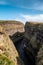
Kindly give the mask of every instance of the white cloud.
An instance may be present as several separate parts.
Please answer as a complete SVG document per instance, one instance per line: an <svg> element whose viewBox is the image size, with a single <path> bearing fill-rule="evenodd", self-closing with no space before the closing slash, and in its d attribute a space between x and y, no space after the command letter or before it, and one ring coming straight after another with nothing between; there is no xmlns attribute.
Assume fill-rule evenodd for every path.
<svg viewBox="0 0 43 65"><path fill-rule="evenodd" d="M43 22L43 14L33 15L27 15L21 14L21 17L26 21L30 21L33 22L31 21L36 22Z"/></svg>
<svg viewBox="0 0 43 65"><path fill-rule="evenodd" d="M25 19L20 19L23 17L19 18L17 18L13 20L19 21L25 24Z"/></svg>
<svg viewBox="0 0 43 65"><path fill-rule="evenodd" d="M20 14L19 16L21 17L19 17L14 20L20 21L25 24L26 21L31 22L43 22L43 14L31 15Z"/></svg>

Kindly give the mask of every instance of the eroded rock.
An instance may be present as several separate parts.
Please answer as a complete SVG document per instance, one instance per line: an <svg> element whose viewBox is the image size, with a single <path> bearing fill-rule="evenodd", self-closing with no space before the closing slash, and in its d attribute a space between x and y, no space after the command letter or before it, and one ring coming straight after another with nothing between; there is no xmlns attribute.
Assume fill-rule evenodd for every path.
<svg viewBox="0 0 43 65"><path fill-rule="evenodd" d="M30 59L30 64L32 61L33 65L35 65L35 61L34 60L36 60L36 56L37 56L37 54L42 44L43 44L43 24L40 23L31 23L31 22L28 22L25 24L25 34L24 35L25 36L25 41L27 39L27 41L25 42L24 51L25 51L25 53L27 54L27 56L30 56L28 57ZM29 41L27 42L27 41Z"/></svg>
<svg viewBox="0 0 43 65"><path fill-rule="evenodd" d="M43 46L42 44L41 49L40 47L38 54L37 52L37 56L36 65L43 65Z"/></svg>
<svg viewBox="0 0 43 65"><path fill-rule="evenodd" d="M13 42L10 40L9 36L6 33L3 27L0 26L0 65L24 65L20 58L19 55L14 45L13 45ZM18 61L18 59L20 60ZM19 62L19 63L18 63Z"/></svg>

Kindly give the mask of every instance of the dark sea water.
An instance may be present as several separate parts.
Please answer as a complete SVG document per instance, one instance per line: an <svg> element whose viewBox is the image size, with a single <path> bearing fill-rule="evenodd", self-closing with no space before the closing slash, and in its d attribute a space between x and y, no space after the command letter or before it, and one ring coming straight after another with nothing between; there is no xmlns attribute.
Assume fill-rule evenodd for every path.
<svg viewBox="0 0 43 65"><path fill-rule="evenodd" d="M25 54L24 53L23 49L24 45L22 40L21 40L17 42L15 46L16 46L18 52L25 65L30 65L28 60Z"/></svg>

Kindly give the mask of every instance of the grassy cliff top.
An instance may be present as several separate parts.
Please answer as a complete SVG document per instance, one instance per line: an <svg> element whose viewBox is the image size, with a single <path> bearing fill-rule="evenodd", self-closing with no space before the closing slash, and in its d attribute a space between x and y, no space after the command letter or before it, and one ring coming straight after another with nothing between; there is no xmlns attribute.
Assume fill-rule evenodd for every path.
<svg viewBox="0 0 43 65"><path fill-rule="evenodd" d="M33 21L35 22L32 21L28 22L28 21L25 23L36 24L43 24L43 22L37 22Z"/></svg>
<svg viewBox="0 0 43 65"><path fill-rule="evenodd" d="M0 24L7 24L5 23L12 24L12 23L15 24L24 24L22 22L14 20L0 20Z"/></svg>

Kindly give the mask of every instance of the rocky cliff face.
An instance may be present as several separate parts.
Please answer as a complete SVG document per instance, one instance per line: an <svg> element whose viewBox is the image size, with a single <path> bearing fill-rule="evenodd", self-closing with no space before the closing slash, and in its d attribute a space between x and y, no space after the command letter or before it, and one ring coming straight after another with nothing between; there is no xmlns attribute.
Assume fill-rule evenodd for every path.
<svg viewBox="0 0 43 65"><path fill-rule="evenodd" d="M43 44L40 48L38 54L37 52L37 56L36 65L43 65Z"/></svg>
<svg viewBox="0 0 43 65"><path fill-rule="evenodd" d="M25 36L25 41L27 39L26 43L25 44L24 50L28 57L29 56L30 59L30 62L32 62L33 63L33 65L35 65L36 56L37 56L38 51L39 51L39 55L38 56L40 56L40 54L41 54L41 56L43 56L43 53L41 54L41 51L39 50L40 48L43 45L43 24L40 23L30 23L30 22L28 22L25 24L25 33L24 36ZM41 65L39 61L39 64ZM39 58L37 58L38 59L40 60ZM41 61L42 62L43 60ZM42 65L43 65L43 62ZM27 42L28 41L28 42ZM43 58L43 57L42 57Z"/></svg>
<svg viewBox="0 0 43 65"><path fill-rule="evenodd" d="M33 47L33 48L37 48L37 44L39 47L40 48L41 43L42 45L43 39L43 24L37 23L33 24L35 23L29 23L27 22L25 26L25 36L29 41ZM38 51L38 50L37 49L37 51Z"/></svg>
<svg viewBox="0 0 43 65"><path fill-rule="evenodd" d="M24 65L25 64L25 65L43 65L43 24L40 23L30 23L30 22L26 22L26 24L25 24L25 32L21 33L20 32L17 32L15 34L12 35L10 35L11 40L9 39L8 35L5 33L4 28L3 28L4 26L2 25L3 27L0 26L0 65L3 65L4 62L4 65ZM22 62L21 59L24 61ZM8 27L8 30L9 30L9 27ZM10 28L14 30L13 28ZM20 57L22 58L20 59ZM5 28L7 29L6 27ZM16 48L15 48L16 45ZM11 40L13 40L11 41ZM13 44L15 44L13 45ZM17 51L19 51L17 52ZM18 53L19 52L19 54ZM24 62L24 64L23 63ZM12 25L12 24L11 25ZM13 42L12 42L13 41ZM3 61L4 60L4 61ZM9 63L10 63L10 64Z"/></svg>
<svg viewBox="0 0 43 65"><path fill-rule="evenodd" d="M18 21L0 21L0 25L4 27L6 32L8 35L12 35L17 32L24 32L24 24Z"/></svg>
<svg viewBox="0 0 43 65"><path fill-rule="evenodd" d="M25 32L24 33L20 33L18 32L12 36L11 37L11 38L13 41L20 55L20 56L24 62L25 64L26 65L43 65L43 24L39 23L33 23L27 22L25 25ZM14 40L15 40L15 41L14 42Z"/></svg>
<svg viewBox="0 0 43 65"><path fill-rule="evenodd" d="M6 33L3 27L0 26L0 65L24 65L20 58L18 53L14 45L13 44L13 43L10 39L8 35Z"/></svg>

